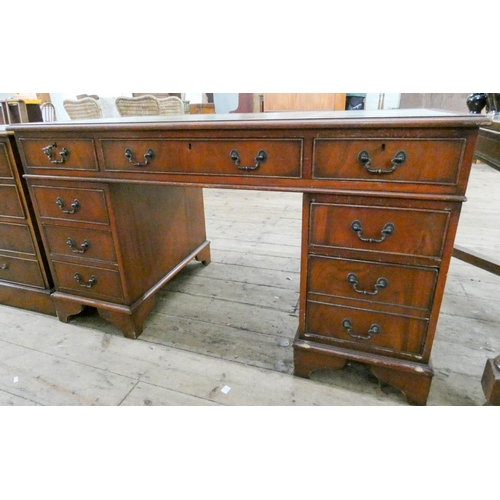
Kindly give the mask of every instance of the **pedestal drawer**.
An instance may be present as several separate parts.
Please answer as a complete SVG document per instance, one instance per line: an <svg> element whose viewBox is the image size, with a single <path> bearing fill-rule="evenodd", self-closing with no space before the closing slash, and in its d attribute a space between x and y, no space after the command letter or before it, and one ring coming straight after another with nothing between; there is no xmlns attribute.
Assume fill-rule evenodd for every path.
<svg viewBox="0 0 500 500"><path fill-rule="evenodd" d="M11 166L7 152L7 149L4 143L0 142L0 178L6 178L13 179L13 174Z"/></svg>
<svg viewBox="0 0 500 500"><path fill-rule="evenodd" d="M364 351L376 352L387 355L406 355L417 356L422 354L428 323L426 319L403 315L387 314L377 311L359 309L337 304L326 304L318 302L307 301L306 329L305 338L333 344Z"/></svg>
<svg viewBox="0 0 500 500"><path fill-rule="evenodd" d="M266 139L244 140L146 140L134 140L104 140L100 141L106 171L130 171L220 175L301 178L302 139L278 140Z"/></svg>
<svg viewBox="0 0 500 500"><path fill-rule="evenodd" d="M436 268L428 268L394 265L364 261L333 258L318 256L310 256L308 274L308 292L313 293L347 298L353 300L363 300L371 303L390 304L429 311L432 305L438 272Z"/></svg>
<svg viewBox="0 0 500 500"><path fill-rule="evenodd" d="M438 184L455 185L458 181L459 167L465 147L466 141L462 139L338 139L315 139L314 144L313 169L313 177L320 179L355 180L369 180L379 182L388 182Z"/></svg>
<svg viewBox="0 0 500 500"><path fill-rule="evenodd" d="M20 252L35 255L35 250L32 238L30 233L29 228L26 224L18 224L0 223L0 251L5 251Z"/></svg>
<svg viewBox="0 0 500 500"><path fill-rule="evenodd" d="M24 160L24 165L27 170L34 168L43 168L67 170L81 170L98 171L98 165L94 145L94 141L90 139L66 139L62 138L46 139L27 139L21 138L19 142Z"/></svg>
<svg viewBox="0 0 500 500"><path fill-rule="evenodd" d="M16 185L0 185L0 217L8 217L25 218L25 216L19 195Z"/></svg>
<svg viewBox="0 0 500 500"><path fill-rule="evenodd" d="M39 214L42 219L54 219L105 224L109 225L109 216L106 203L105 191L102 189L85 189L79 188L63 187L32 185L32 192L39 210Z"/></svg>
<svg viewBox="0 0 500 500"><path fill-rule="evenodd" d="M450 216L450 212L444 210L430 209L386 207L367 205L355 205L327 203L311 203L309 244L323 247L333 247L341 249L356 249L389 254L399 254L429 257L441 257L443 250L444 238L446 234Z"/></svg>
<svg viewBox="0 0 500 500"><path fill-rule="evenodd" d="M0 280L18 284L34 286L35 287L44 288L45 284L39 266L38 261L11 256L0 255Z"/></svg>
<svg viewBox="0 0 500 500"><path fill-rule="evenodd" d="M85 296L123 302L123 294L120 277L118 271L94 266L90 266L80 265L57 261L53 261L52 263L55 274L56 287L58 291L67 291Z"/></svg>
<svg viewBox="0 0 500 500"><path fill-rule="evenodd" d="M77 228L73 227L44 225L44 231L48 246L48 250L52 257L60 255L75 257L80 258L100 260L110 262L116 262L116 254L111 232Z"/></svg>

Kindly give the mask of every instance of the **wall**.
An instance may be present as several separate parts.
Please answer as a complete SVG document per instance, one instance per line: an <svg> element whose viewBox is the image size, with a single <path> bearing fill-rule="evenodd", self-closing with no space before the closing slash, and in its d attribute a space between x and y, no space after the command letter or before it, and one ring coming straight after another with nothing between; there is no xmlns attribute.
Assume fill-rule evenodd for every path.
<svg viewBox="0 0 500 500"><path fill-rule="evenodd" d="M401 108L409 109L412 108L422 108L441 109L460 112L464 112L468 113L468 110L466 102L469 95L468 93L403 93L401 96Z"/></svg>
<svg viewBox="0 0 500 500"><path fill-rule="evenodd" d="M401 93L384 93L383 104L382 109L396 109L400 107L400 99ZM380 97L381 97L381 93L368 93L365 102L365 110L375 110L379 109L379 104L382 104Z"/></svg>

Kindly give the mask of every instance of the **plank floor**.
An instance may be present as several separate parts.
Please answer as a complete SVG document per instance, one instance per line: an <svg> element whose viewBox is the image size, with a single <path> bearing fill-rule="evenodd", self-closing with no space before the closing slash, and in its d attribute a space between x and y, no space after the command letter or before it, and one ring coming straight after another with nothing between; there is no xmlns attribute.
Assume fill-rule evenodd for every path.
<svg viewBox="0 0 500 500"><path fill-rule="evenodd" d="M362 366L352 366L340 372L320 371L309 380L293 377L293 339L297 326L301 220L301 194L207 189L204 194L208 237L211 242L212 262L207 268L194 261L160 291L153 311L146 321L144 332L136 341L125 339L117 329L100 318L93 309L87 310L67 325L54 318L0 305L0 405L190 405L252 405L407 406L405 399L396 391L380 385ZM486 403L480 383L486 361L500 352L500 278L453 258L433 349L432 362L435 372L428 402L430 406L478 406ZM483 164L474 164L456 243L496 258L500 249L500 228L498 222L500 173Z"/></svg>

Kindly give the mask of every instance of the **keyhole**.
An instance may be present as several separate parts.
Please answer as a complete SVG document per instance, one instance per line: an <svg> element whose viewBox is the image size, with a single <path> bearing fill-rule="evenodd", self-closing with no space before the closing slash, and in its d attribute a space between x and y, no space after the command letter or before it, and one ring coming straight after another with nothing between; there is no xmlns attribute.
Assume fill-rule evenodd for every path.
<svg viewBox="0 0 500 500"><path fill-rule="evenodd" d="M188 149L191 150L192 150L192 144L190 143L188 143Z"/></svg>
<svg viewBox="0 0 500 500"><path fill-rule="evenodd" d="M384 142L381 147L382 151L385 151L386 147L386 145Z"/></svg>

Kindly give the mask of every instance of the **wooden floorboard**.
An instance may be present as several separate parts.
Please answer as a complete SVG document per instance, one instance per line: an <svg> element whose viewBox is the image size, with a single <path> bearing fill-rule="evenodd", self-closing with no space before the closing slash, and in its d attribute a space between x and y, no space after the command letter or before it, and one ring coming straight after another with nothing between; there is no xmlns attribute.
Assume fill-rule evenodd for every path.
<svg viewBox="0 0 500 500"><path fill-rule="evenodd" d="M143 333L136 341L125 338L90 308L67 325L51 317L0 305L0 406L39 405L165 405L188 406L213 405L255 405L406 406L406 401L397 391L381 386L364 367L354 365L340 372L320 371L309 380L293 377L293 341L298 321L297 311L300 263L301 194L226 190L205 190L205 208L208 237L211 241L212 263L206 267L197 262L191 263L161 290ZM435 374L428 401L429 406L462 405L479 406L485 403L480 381L486 360L500 352L500 307L500 277L453 258L450 269L432 356ZM498 220L500 172L481 164L474 164L457 236L457 244L493 258L498 254L500 239Z"/></svg>

